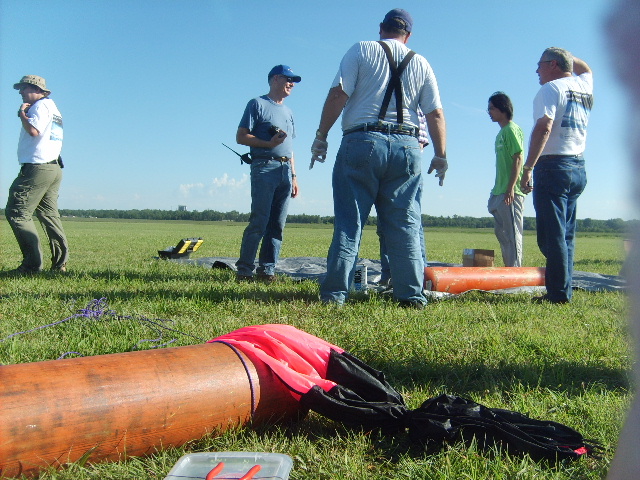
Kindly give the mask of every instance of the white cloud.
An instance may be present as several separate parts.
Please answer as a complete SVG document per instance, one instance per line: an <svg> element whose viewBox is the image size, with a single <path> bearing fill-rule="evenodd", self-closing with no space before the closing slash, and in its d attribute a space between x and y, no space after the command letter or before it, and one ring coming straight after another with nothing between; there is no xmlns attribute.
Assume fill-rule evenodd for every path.
<svg viewBox="0 0 640 480"><path fill-rule="evenodd" d="M204 188L204 184L200 183L195 183L191 184L182 184L179 186L179 190L183 197L185 198L189 197L192 190L201 190Z"/></svg>
<svg viewBox="0 0 640 480"><path fill-rule="evenodd" d="M188 184L180 184L178 189L182 198L191 200L209 198L215 198L221 200L232 200L240 194L243 198L249 192L250 178L248 174L243 174L239 179L231 177L226 172L222 176L213 178L210 183L206 184L201 182L197 182Z"/></svg>
<svg viewBox="0 0 640 480"><path fill-rule="evenodd" d="M249 181L249 175L245 174L238 180L234 178L230 178L228 174L226 173L219 178L217 177L212 180L212 184L209 189L209 193L213 195L219 190L224 189L239 189L245 187Z"/></svg>

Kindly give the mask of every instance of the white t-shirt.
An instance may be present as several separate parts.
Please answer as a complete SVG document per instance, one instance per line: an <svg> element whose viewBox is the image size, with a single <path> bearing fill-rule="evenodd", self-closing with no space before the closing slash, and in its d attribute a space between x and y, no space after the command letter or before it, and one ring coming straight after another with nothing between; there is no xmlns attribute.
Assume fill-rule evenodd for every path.
<svg viewBox="0 0 640 480"><path fill-rule="evenodd" d="M593 103L593 77L591 73L585 73L579 76L565 77L551 81L543 85L534 99L533 108L534 123L544 115L553 120L552 129L547 142L541 155L581 155L585 149L588 122Z"/></svg>
<svg viewBox="0 0 640 480"><path fill-rule="evenodd" d="M34 103L29 109L26 114L31 125L38 130L40 134L34 137L30 136L22 126L18 146L18 160L20 164L27 163L41 164L50 162L58 158L61 152L63 136L63 129L62 116L54 102L48 98L43 98Z"/></svg>
<svg viewBox="0 0 640 480"><path fill-rule="evenodd" d="M375 41L365 41L354 44L343 57L337 74L331 87L341 85L343 90L349 97L342 114L342 130L361 124L378 121L381 106L390 77L389 63L382 47ZM434 73L426 59L417 53L411 60L401 76L403 93L403 112L404 124L419 127L417 110L419 106L425 114L441 107L438 85ZM393 39L383 40L389 45L394 58L398 64L410 50L405 44ZM384 121L397 123L395 94L392 94Z"/></svg>

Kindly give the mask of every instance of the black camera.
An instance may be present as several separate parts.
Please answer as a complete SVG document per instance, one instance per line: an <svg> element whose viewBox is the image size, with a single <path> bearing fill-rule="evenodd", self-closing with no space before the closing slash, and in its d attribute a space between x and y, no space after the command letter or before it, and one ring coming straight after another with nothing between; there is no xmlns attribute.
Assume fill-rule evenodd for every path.
<svg viewBox="0 0 640 480"><path fill-rule="evenodd" d="M284 136L285 132L281 129L278 127L274 125L271 125L271 126L268 131L268 132L272 137L276 135L276 134L280 134L279 137L280 137Z"/></svg>

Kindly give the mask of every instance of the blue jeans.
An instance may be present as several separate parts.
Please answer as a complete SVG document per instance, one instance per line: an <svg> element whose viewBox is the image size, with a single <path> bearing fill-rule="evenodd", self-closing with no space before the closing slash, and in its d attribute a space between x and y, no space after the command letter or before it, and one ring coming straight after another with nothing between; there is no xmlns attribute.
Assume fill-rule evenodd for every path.
<svg viewBox="0 0 640 480"><path fill-rule="evenodd" d="M343 137L333 170L334 228L333 237L327 260L327 274L321 286L320 293L321 300L328 303L342 304L347 299L361 240L362 229L374 204L381 220L394 284L394 297L400 301L427 303L422 291L424 274L422 255L423 249L420 245L419 234L422 220L415 201L422 182L420 149L416 138L410 136L375 132L354 132Z"/></svg>
<svg viewBox="0 0 640 480"><path fill-rule="evenodd" d="M378 217L377 228L377 233L379 237L381 271L380 284L387 284L391 279L391 273L384 234L384 228L382 224L382 220ZM426 268L428 264L427 260L424 236L424 230L421 223L419 231L420 240L420 245L422 249L423 266ZM421 207L422 193L422 185L418 192L416 199L417 204L416 208L420 213L422 211Z"/></svg>
<svg viewBox="0 0 640 480"><path fill-rule="evenodd" d="M236 263L238 275L252 276L255 269L255 258L261 241L257 273L263 275L273 275L280 251L283 238L283 232L286 221L288 206L292 191L291 167L289 163L276 160L257 159L251 165L251 193L252 199L249 225L244 229L239 259Z"/></svg>
<svg viewBox="0 0 640 480"><path fill-rule="evenodd" d="M554 156L542 156L535 167L533 175L534 184L533 201L536 213L537 237L538 246L546 259L546 269L545 280L547 295L551 301L570 301L572 296L572 281L576 223L576 204L587 183L584 160L581 156Z"/></svg>

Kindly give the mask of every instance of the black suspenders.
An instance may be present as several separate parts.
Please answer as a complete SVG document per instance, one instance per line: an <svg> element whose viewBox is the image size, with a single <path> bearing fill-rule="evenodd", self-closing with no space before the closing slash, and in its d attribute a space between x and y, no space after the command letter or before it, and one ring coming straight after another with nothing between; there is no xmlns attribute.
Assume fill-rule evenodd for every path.
<svg viewBox="0 0 640 480"><path fill-rule="evenodd" d="M397 117L397 124L403 124L403 96L401 79L401 75L416 52L410 50L399 65L395 61L388 45L382 41L378 41L385 52L388 60L391 72L391 76L385 94L378 118L382 122L385 117L392 93L395 92Z"/></svg>

